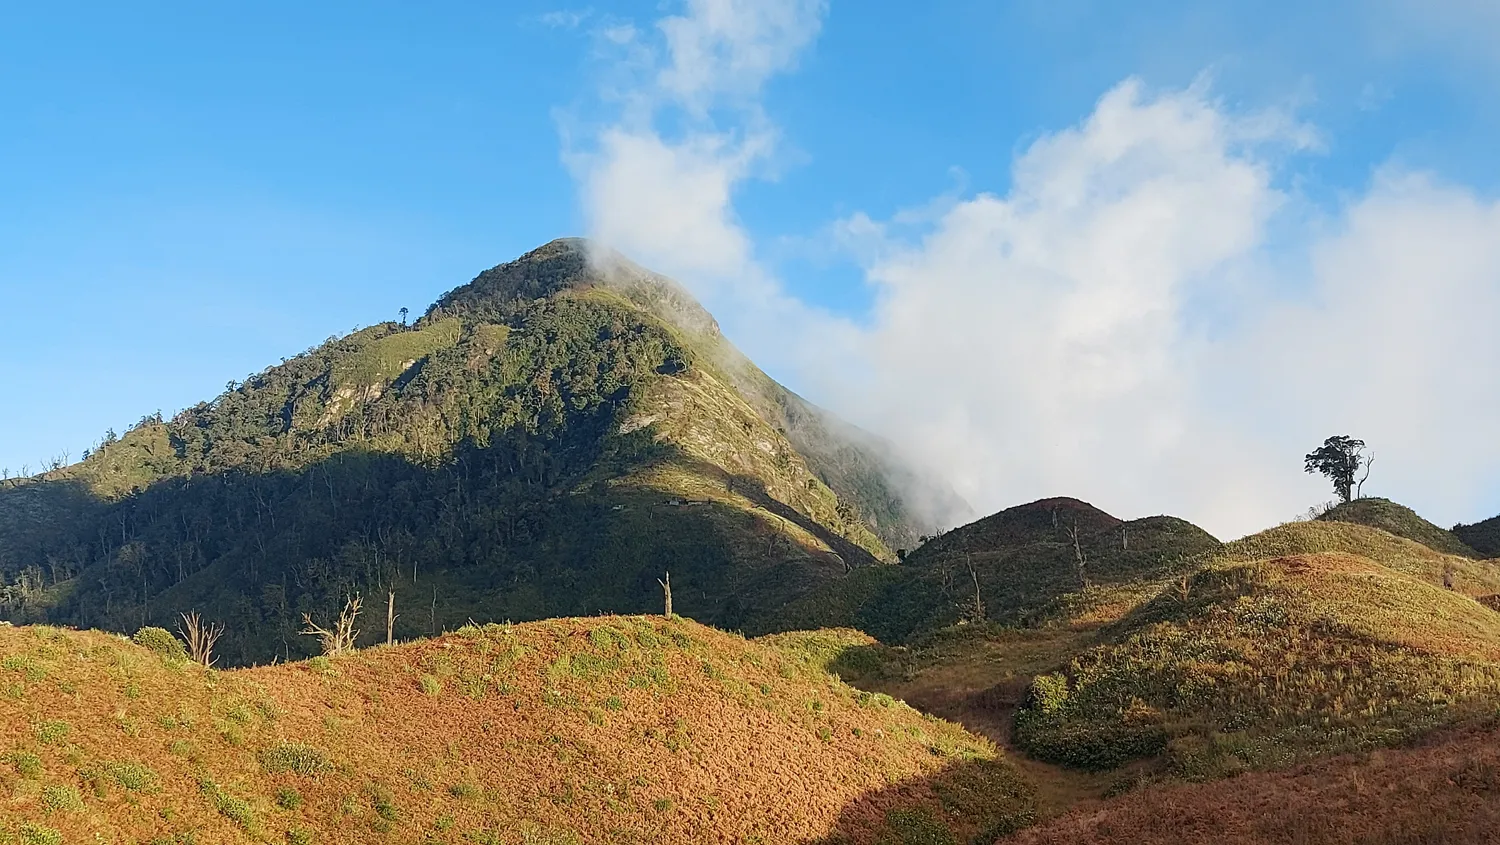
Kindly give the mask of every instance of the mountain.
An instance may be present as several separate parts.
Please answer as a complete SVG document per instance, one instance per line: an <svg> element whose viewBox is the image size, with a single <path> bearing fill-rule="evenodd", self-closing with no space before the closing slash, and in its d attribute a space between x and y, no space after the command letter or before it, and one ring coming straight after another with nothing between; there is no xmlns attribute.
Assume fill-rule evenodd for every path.
<svg viewBox="0 0 1500 845"><path fill-rule="evenodd" d="M185 661L166 635L139 638L158 652L104 633L1 626L0 781L6 787L0 841L37 845L66 842L359 843L612 843L953 841L891 838L915 827L989 838L1029 822L1034 801L1020 773L987 741L886 698L860 692L825 674L800 638L753 642L681 619L657 617L560 619L528 624L468 626L444 637L276 666L215 672Z"/></svg>
<svg viewBox="0 0 1500 845"><path fill-rule="evenodd" d="M1455 525L1451 532L1455 536L1462 542L1483 556L1489 558L1500 558L1500 515L1480 522L1468 525L1462 524Z"/></svg>
<svg viewBox="0 0 1500 845"><path fill-rule="evenodd" d="M1371 497L1356 499L1336 506L1318 517L1321 521L1344 522L1370 526L1426 545L1442 553L1473 558L1484 557L1453 532L1447 531L1421 517L1409 508L1384 498Z"/></svg>
<svg viewBox="0 0 1500 845"><path fill-rule="evenodd" d="M0 606L7 617L131 631L148 623L173 627L176 613L193 609L227 625L221 652L234 664L311 654L315 644L296 634L303 614L328 616L352 593L396 593L398 637L437 632L469 619L515 619L660 609L660 579L670 572L677 611L731 629L849 571L895 560L890 550L934 529L936 516L909 503L939 502L961 511L961 499L900 466L888 445L815 407L764 375L723 337L714 319L677 284L579 240L561 240L493 269L445 295L411 326L385 322L333 340L267 368L167 421L152 415L73 465L0 486Z"/></svg>
<svg viewBox="0 0 1500 845"><path fill-rule="evenodd" d="M771 615L764 624L769 628L857 627L888 643L899 643L958 622L982 619L1009 625L1031 624L1066 611L1059 603L1119 587L1152 583L1180 571L1221 548L1218 540L1191 523L1164 515L1125 522L1075 498L1050 498L1014 507L932 538L906 556L899 566L859 570L838 583L820 586Z"/></svg>

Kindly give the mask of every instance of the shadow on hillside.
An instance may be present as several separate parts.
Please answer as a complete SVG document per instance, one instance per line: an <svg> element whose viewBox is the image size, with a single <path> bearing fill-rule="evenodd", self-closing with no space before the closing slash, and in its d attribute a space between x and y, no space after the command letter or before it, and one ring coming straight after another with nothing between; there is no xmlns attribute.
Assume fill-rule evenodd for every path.
<svg viewBox="0 0 1500 845"><path fill-rule="evenodd" d="M351 449L295 469L252 470L241 467L164 479L110 502L96 496L77 480L44 480L0 487L0 619L53 622L129 633L146 624L175 629L179 612L196 610L227 627L218 649L223 667L308 656L317 650L313 637L298 636L304 612L326 624L349 594L366 596L360 644L384 641L384 593L396 592L395 637L412 638L477 621L525 621L556 616L660 612L662 596L657 579L670 570L677 612L731 630L844 571L837 562L721 501L673 507L668 493L612 486L599 480L666 460L718 478L768 512L818 537L854 565L874 561L867 553L772 496L758 479L727 474L641 432L612 440L608 453L600 453L592 431L556 444L505 435L488 447L461 446L450 462L422 465L399 454Z"/></svg>
<svg viewBox="0 0 1500 845"><path fill-rule="evenodd" d="M868 845L872 843L933 843L943 845L966 843L987 843L1034 823L1037 807L1035 790L1012 765L1002 759L959 761L927 777L909 779L878 790L871 790L843 807L830 834L806 841L803 845Z"/></svg>

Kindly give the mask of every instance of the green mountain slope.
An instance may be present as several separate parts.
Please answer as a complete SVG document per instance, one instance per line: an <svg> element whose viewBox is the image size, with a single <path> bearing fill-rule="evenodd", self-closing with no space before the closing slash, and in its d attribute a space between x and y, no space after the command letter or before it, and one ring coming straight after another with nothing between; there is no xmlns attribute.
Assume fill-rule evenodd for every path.
<svg viewBox="0 0 1500 845"><path fill-rule="evenodd" d="M1154 583L1217 551L1221 543L1198 527L1174 517L1160 516L1125 522L1076 499L1053 498L1008 509L934 538L910 554L900 566L857 571L837 584L823 586L787 605L761 624L767 628L857 627L888 643L904 643L918 635L965 620L982 618L1005 624L1031 624L1069 611L1067 605L1086 602L1120 587Z"/></svg>
<svg viewBox="0 0 1500 845"><path fill-rule="evenodd" d="M1477 523L1455 525L1452 532L1459 540L1485 557L1490 558L1500 557L1500 515Z"/></svg>
<svg viewBox="0 0 1500 845"><path fill-rule="evenodd" d="M724 340L712 318L676 284L611 255L591 256L584 241L558 241L487 272L445 296L412 326L381 324L338 338L269 368L169 420L151 417L74 465L0 488L0 525L19 527L0 538L5 615L127 630L194 608L229 625L221 650L234 662L306 655L314 644L295 635L302 613L327 614L349 593L396 592L399 635L409 636L473 618L510 619L659 609L659 578L670 570L678 612L733 628L855 568L893 559L890 547L932 527L911 512L888 479L888 456L764 375Z"/></svg>
<svg viewBox="0 0 1500 845"><path fill-rule="evenodd" d="M1383 498L1359 498L1336 506L1319 517L1322 521L1354 523L1381 529L1397 536L1404 537L1446 554L1477 558L1484 557L1452 532L1447 531L1424 519L1409 508Z"/></svg>

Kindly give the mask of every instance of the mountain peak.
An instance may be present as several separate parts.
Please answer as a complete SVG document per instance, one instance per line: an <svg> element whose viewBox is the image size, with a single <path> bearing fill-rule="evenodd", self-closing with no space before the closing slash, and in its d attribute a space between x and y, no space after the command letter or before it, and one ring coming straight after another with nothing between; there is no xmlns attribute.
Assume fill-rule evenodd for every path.
<svg viewBox="0 0 1500 845"><path fill-rule="evenodd" d="M647 270L609 247L583 237L557 238L517 258L480 273L473 281L442 296L429 311L429 317L438 314L492 318L518 301L531 301L568 292L602 288L614 291L687 334L716 338L721 334L716 320L685 288L669 278Z"/></svg>

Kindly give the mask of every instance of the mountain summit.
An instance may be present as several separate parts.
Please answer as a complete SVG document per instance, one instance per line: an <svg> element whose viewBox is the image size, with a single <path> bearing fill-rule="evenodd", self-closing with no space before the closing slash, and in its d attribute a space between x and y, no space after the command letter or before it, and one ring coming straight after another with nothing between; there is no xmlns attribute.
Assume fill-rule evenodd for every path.
<svg viewBox="0 0 1500 845"><path fill-rule="evenodd" d="M468 619L516 619L660 609L660 579L670 572L677 611L723 627L744 627L813 588L853 569L894 560L893 550L935 527L909 503L958 498L936 484L912 497L913 472L898 466L888 445L818 409L769 378L724 338L712 316L675 282L580 240L556 240L447 293L411 326L390 322L360 330L292 357L167 420L151 416L75 464L0 488L0 572L6 616L125 630L173 622L178 612L196 610L227 625L221 651L229 661L246 662L309 654L316 644L296 635L302 615L329 616L348 594L396 593L398 637L438 631Z"/></svg>

